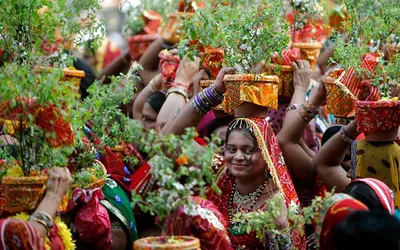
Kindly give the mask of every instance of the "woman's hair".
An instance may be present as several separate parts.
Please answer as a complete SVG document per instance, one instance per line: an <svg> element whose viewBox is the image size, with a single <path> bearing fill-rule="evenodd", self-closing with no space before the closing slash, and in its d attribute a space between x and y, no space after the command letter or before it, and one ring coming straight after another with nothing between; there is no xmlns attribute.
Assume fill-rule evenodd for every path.
<svg viewBox="0 0 400 250"><path fill-rule="evenodd" d="M153 93L148 97L147 102L152 108L156 113L159 113L166 99L164 92L158 91L157 91Z"/></svg>
<svg viewBox="0 0 400 250"><path fill-rule="evenodd" d="M371 210L384 210L384 209L380 200L372 188L371 188L366 184L362 182L354 182L347 186L343 191L343 193L345 193L360 201L364 204Z"/></svg>
<svg viewBox="0 0 400 250"><path fill-rule="evenodd" d="M210 138L213 132L220 127L227 126L229 126L230 122L234 119L232 116L228 116L226 117L222 117L213 119L208 126L207 133L207 137Z"/></svg>
<svg viewBox="0 0 400 250"><path fill-rule="evenodd" d="M328 128L324 133L321 140L321 145L323 145L333 136L340 131L341 127L342 126L332 126Z"/></svg>
<svg viewBox="0 0 400 250"><path fill-rule="evenodd" d="M342 222L333 228L334 237L336 246L335 250L347 250L360 249L367 250L372 249L396 250L400 249L400 224L399 220L385 212L381 211L355 211Z"/></svg>
<svg viewBox="0 0 400 250"><path fill-rule="evenodd" d="M257 141L255 136L250 126L247 122L239 122L236 120L234 120L229 124L228 129L226 135L226 143L227 145L230 134L234 131L238 131L243 132L246 137L252 141L254 146L257 147L258 147Z"/></svg>

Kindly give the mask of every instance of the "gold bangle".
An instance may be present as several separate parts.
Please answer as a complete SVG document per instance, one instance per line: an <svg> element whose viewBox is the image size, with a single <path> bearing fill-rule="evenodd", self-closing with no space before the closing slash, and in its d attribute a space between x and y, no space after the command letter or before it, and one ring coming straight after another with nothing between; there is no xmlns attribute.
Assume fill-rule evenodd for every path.
<svg viewBox="0 0 400 250"><path fill-rule="evenodd" d="M37 211L30 215L29 220L37 221L38 222L44 225L48 230L50 232L51 229L53 228L54 224L53 220L51 216L45 212L41 211Z"/></svg>
<svg viewBox="0 0 400 250"><path fill-rule="evenodd" d="M49 221L53 221L53 218L47 213L43 211L39 211L39 213L40 213L45 216L46 216Z"/></svg>
<svg viewBox="0 0 400 250"><path fill-rule="evenodd" d="M45 227L46 231L47 231L47 235L51 234L50 233L50 229L46 223L46 222L37 218L29 218L29 221L33 221L38 223Z"/></svg>
<svg viewBox="0 0 400 250"><path fill-rule="evenodd" d="M173 87L175 88L170 88L167 93L166 96L167 99L168 97L171 93L176 93L182 95L185 99L187 103L189 99L188 96L188 95L185 89L178 87Z"/></svg>

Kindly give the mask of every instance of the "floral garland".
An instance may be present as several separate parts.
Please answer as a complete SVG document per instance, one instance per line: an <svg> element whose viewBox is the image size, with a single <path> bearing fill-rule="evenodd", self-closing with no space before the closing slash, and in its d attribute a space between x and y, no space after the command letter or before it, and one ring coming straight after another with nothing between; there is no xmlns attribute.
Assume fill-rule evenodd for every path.
<svg viewBox="0 0 400 250"><path fill-rule="evenodd" d="M55 221L55 225L56 225L58 229L58 233L57 234L60 238L64 246L65 250L75 250L76 248L75 242L72 237L72 235L66 224L63 222L61 220L58 216ZM23 212L16 215L11 218L23 220L24 221L28 221L29 217L29 215L28 214ZM51 250L50 244L50 240L47 236L45 239L45 245L47 250Z"/></svg>

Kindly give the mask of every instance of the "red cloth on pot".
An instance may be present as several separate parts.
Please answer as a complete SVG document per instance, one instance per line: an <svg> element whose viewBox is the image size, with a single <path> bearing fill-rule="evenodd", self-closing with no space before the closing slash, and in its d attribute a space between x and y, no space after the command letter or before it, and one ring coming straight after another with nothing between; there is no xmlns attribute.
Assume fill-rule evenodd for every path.
<svg viewBox="0 0 400 250"><path fill-rule="evenodd" d="M400 126L400 101L378 101L380 102L372 101L357 101L355 105L356 105L356 114L357 128L358 132L372 132L388 130Z"/></svg>
<svg viewBox="0 0 400 250"><path fill-rule="evenodd" d="M144 32L145 33L149 35L156 34L161 24L162 19L161 15L157 12L153 10L147 10L142 13L142 17L145 23L143 30Z"/></svg>
<svg viewBox="0 0 400 250"><path fill-rule="evenodd" d="M74 219L75 223L75 227L79 235L79 237L82 242L92 244L95 249L111 249L112 240L110 219L106 208L100 204L100 200L105 198L100 189L89 190L77 189L73 189L73 198L68 206L67 211L70 211L76 207L81 206L77 212Z"/></svg>
<svg viewBox="0 0 400 250"><path fill-rule="evenodd" d="M280 65L284 65L291 66L291 63L297 60L301 60L301 56L300 49L298 48L293 48L291 49L284 50L283 49L281 58L280 58L278 53L275 53L273 58L272 61L272 62Z"/></svg>
<svg viewBox="0 0 400 250"><path fill-rule="evenodd" d="M176 72L180 62L179 56L177 55L172 54L170 51L166 50L162 50L159 54L160 62L159 64L160 72L165 81L171 83L175 80Z"/></svg>
<svg viewBox="0 0 400 250"><path fill-rule="evenodd" d="M354 95L358 100L369 101L376 101L380 99L380 96L378 88L370 85L371 80L365 76L361 77L357 77L355 69L351 66L346 72L341 81ZM367 70L371 73L375 73L375 68L378 64L381 56L379 53L373 53L371 52L364 55L362 60L361 67Z"/></svg>
<svg viewBox="0 0 400 250"><path fill-rule="evenodd" d="M322 42L328 38L331 30L331 27L330 27L324 23L323 19L319 18L314 20L309 19L302 29L297 30L293 31L293 26L295 22L295 18L293 13L291 12L286 15L286 19L290 22L292 26L291 29L291 36L295 36L294 37L292 42L297 43L306 43L318 41L316 42Z"/></svg>

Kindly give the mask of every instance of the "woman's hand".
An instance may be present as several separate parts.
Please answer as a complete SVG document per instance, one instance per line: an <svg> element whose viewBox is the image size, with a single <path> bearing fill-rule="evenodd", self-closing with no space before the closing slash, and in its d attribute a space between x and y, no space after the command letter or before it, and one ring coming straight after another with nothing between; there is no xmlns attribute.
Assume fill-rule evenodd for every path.
<svg viewBox="0 0 400 250"><path fill-rule="evenodd" d="M201 70L196 74L192 80L193 84L193 91L194 91L193 95L195 95L199 94L201 90L200 85L200 81L203 80L207 80L209 79L207 74L205 70Z"/></svg>
<svg viewBox="0 0 400 250"><path fill-rule="evenodd" d="M46 195L50 194L54 196L51 197L56 197L60 199L67 193L72 182L72 180L70 172L68 168L61 168L55 167L48 171L49 178L46 185Z"/></svg>
<svg viewBox="0 0 400 250"><path fill-rule="evenodd" d="M164 90L165 86L166 87L164 83L165 83L165 80L163 78L161 73L157 74L150 82L151 86L152 84L152 89L155 90Z"/></svg>
<svg viewBox="0 0 400 250"><path fill-rule="evenodd" d="M297 60L296 62L292 62L293 76L293 85L295 89L301 89L305 91L307 91L308 87L310 83L311 75L310 65L308 61L304 60Z"/></svg>
<svg viewBox="0 0 400 250"><path fill-rule="evenodd" d="M280 203L281 211L279 217L274 220L275 225L277 230L283 230L287 228L289 226L288 221L288 211L285 202L284 198L282 196L282 199L280 199Z"/></svg>
<svg viewBox="0 0 400 250"><path fill-rule="evenodd" d="M227 74L233 74L236 72L236 68L232 67L226 67L221 69L213 85L218 94L224 94L226 91L223 80L224 80L224 76Z"/></svg>
<svg viewBox="0 0 400 250"><path fill-rule="evenodd" d="M191 86L193 77L198 73L199 69L199 65L200 59L196 57L194 61L192 61L186 57L184 57L180 62L180 63L176 72L175 82L185 85L186 85L187 90Z"/></svg>

